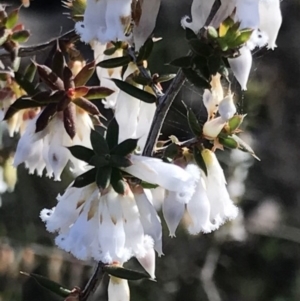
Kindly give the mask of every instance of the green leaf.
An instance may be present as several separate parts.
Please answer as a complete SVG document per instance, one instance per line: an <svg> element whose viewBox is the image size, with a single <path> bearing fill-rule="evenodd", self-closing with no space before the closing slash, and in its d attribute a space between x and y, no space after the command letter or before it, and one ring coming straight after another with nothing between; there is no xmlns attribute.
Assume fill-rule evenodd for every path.
<svg viewBox="0 0 300 301"><path fill-rule="evenodd" d="M92 115L101 115L99 110L97 106L88 100L83 97L80 97L73 100L73 103L85 111Z"/></svg>
<svg viewBox="0 0 300 301"><path fill-rule="evenodd" d="M36 133L41 131L46 128L46 127L52 118L53 118L57 111L57 105L54 103L47 105L43 111L41 113L38 118L36 122L36 129L35 131Z"/></svg>
<svg viewBox="0 0 300 301"><path fill-rule="evenodd" d="M230 42L230 47L234 48L235 47L239 47L246 43L250 38L253 32L253 30L251 29L244 29L246 30L241 30L240 33L235 40L231 43Z"/></svg>
<svg viewBox="0 0 300 301"><path fill-rule="evenodd" d="M254 151L247 143L237 136L238 135L236 135L234 134L230 136L238 143L238 149L240 149L242 151L250 153L253 157L260 161L260 159L255 155Z"/></svg>
<svg viewBox="0 0 300 301"><path fill-rule="evenodd" d="M190 107L189 109L185 103L183 103L187 111L187 118L189 126L194 135L198 137L202 135L202 128L196 116L191 109Z"/></svg>
<svg viewBox="0 0 300 301"><path fill-rule="evenodd" d="M106 167L98 168L97 171L96 178L96 182L99 188L104 189L108 188L109 184L110 184L110 180L112 171L112 167L108 166L104 166Z"/></svg>
<svg viewBox="0 0 300 301"><path fill-rule="evenodd" d="M132 78L132 80L138 84L145 86L150 85L152 83L152 79L151 78L147 78L139 74L140 75L134 75Z"/></svg>
<svg viewBox="0 0 300 301"><path fill-rule="evenodd" d="M123 156L117 155L111 155L110 161L110 165L114 167L120 168L124 167L122 168L128 167L132 165L132 162L127 158Z"/></svg>
<svg viewBox="0 0 300 301"><path fill-rule="evenodd" d="M211 75L215 75L220 69L222 65L223 67L223 61L221 56L217 55L213 55L208 58L208 67Z"/></svg>
<svg viewBox="0 0 300 301"><path fill-rule="evenodd" d="M24 76L20 73L19 72L15 72L15 79L16 81L21 87L28 95L32 95L38 92L38 91L35 87L33 83L32 83Z"/></svg>
<svg viewBox="0 0 300 301"><path fill-rule="evenodd" d="M55 74L57 74L58 77L63 78L63 72L64 68L66 65L65 59L63 54L61 50L57 48L52 59L52 69Z"/></svg>
<svg viewBox="0 0 300 301"><path fill-rule="evenodd" d="M17 24L19 16L19 11L20 9L18 8L13 10L8 14L7 19L5 25L5 26L7 29L11 29Z"/></svg>
<svg viewBox="0 0 300 301"><path fill-rule="evenodd" d="M21 31L16 31L12 33L11 37L11 41L12 40L15 42L19 43L23 43L27 42L30 36L30 32L27 30L19 30Z"/></svg>
<svg viewBox="0 0 300 301"><path fill-rule="evenodd" d="M126 184L123 178L121 171L115 168L112 169L111 180L111 184L114 190L119 194L123 195L125 192L126 188Z"/></svg>
<svg viewBox="0 0 300 301"><path fill-rule="evenodd" d="M98 132L94 130L91 130L90 138L93 149L97 155L102 155L109 154L109 148L107 143L104 137Z"/></svg>
<svg viewBox="0 0 300 301"><path fill-rule="evenodd" d="M166 82L171 80L175 78L176 76L176 74L162 74L164 75L160 75L156 80L156 82L162 83L160 82Z"/></svg>
<svg viewBox="0 0 300 301"><path fill-rule="evenodd" d="M22 109L39 107L41 105L35 101L32 101L31 98L25 97L20 97L10 106L5 114L4 119L4 120L8 120L9 119L15 114Z"/></svg>
<svg viewBox="0 0 300 301"><path fill-rule="evenodd" d="M94 166L98 168L99 168L110 165L110 155L108 154L106 155L93 155L88 162L90 166L91 165Z"/></svg>
<svg viewBox="0 0 300 301"><path fill-rule="evenodd" d="M171 65L177 67L184 68L188 68L192 66L192 57L190 56L183 56L185 57L181 57L174 60L169 63L169 65Z"/></svg>
<svg viewBox="0 0 300 301"><path fill-rule="evenodd" d="M94 182L96 182L96 178L97 170L98 169L94 168L82 174L75 178L74 182L72 186L77 188L81 188L86 186Z"/></svg>
<svg viewBox="0 0 300 301"><path fill-rule="evenodd" d="M104 50L103 54L108 55L106 56L110 56L114 54L118 49L118 47L112 47L110 48L109 48L105 50Z"/></svg>
<svg viewBox="0 0 300 301"><path fill-rule="evenodd" d="M92 76L94 73L96 67L95 65L95 61L93 61L85 65L75 77L74 79L74 83L76 87L79 86L84 86Z"/></svg>
<svg viewBox="0 0 300 301"><path fill-rule="evenodd" d="M139 62L143 61L148 59L153 49L154 43L152 37L150 37L145 41L144 45L140 48L138 56L136 61Z"/></svg>
<svg viewBox="0 0 300 301"><path fill-rule="evenodd" d="M73 156L78 159L86 162L89 163L89 162L94 155L94 154L93 150L90 149L83 146L77 145L73 145L75 146L67 147Z"/></svg>
<svg viewBox="0 0 300 301"><path fill-rule="evenodd" d="M208 67L208 59L202 56L196 56L194 57L192 62L194 67L194 70L198 71L201 76L206 80L209 82L211 77L209 68Z"/></svg>
<svg viewBox="0 0 300 301"><path fill-rule="evenodd" d="M114 265L105 265L103 268L104 271L108 273L108 274L118 278L130 280L134 280L149 279L150 277L149 273L137 271L129 269L125 269L125 268Z"/></svg>
<svg viewBox="0 0 300 301"><path fill-rule="evenodd" d="M207 177L207 168L204 160L197 146L194 146L193 149L193 153L195 161L197 164L202 170L205 174Z"/></svg>
<svg viewBox="0 0 300 301"><path fill-rule="evenodd" d="M111 69L109 68L114 68L123 66L127 65L131 62L131 58L129 55L125 55L127 56L113 58L105 60L102 61L97 64L98 67L106 68Z"/></svg>
<svg viewBox="0 0 300 301"><path fill-rule="evenodd" d="M226 147L231 149L235 149L238 148L239 144L237 143L235 139L234 139L229 136L225 138L219 138L219 143Z"/></svg>
<svg viewBox="0 0 300 301"><path fill-rule="evenodd" d="M105 98L113 93L114 93L114 91L108 88L104 87L92 86L94 87L88 87L88 92L83 96L86 98L90 100L94 100L101 99Z"/></svg>
<svg viewBox="0 0 300 301"><path fill-rule="evenodd" d="M72 291L64 287L60 284L53 281L45 277L32 273L21 272L23 271L19 272L23 275L33 278L40 286L64 298L68 297L70 294L71 292Z"/></svg>
<svg viewBox="0 0 300 301"><path fill-rule="evenodd" d="M200 55L206 57L210 56L213 52L213 48L209 45L202 41L198 39L192 39L188 41L191 49L195 54Z"/></svg>
<svg viewBox="0 0 300 301"><path fill-rule="evenodd" d="M119 126L116 119L114 118L113 118L108 125L106 135L106 140L110 150L111 150L118 145L119 127Z"/></svg>
<svg viewBox="0 0 300 301"><path fill-rule="evenodd" d="M154 184L149 183L147 182L143 181L139 184L145 189L154 189L158 187L160 185Z"/></svg>
<svg viewBox="0 0 300 301"><path fill-rule="evenodd" d="M152 94L142 90L128 83L121 80L115 79L111 79L116 85L119 89L135 98L139 99L147 103L155 103L156 101L156 97Z"/></svg>
<svg viewBox="0 0 300 301"><path fill-rule="evenodd" d="M63 80L56 75L50 68L44 65L42 65L36 64L38 73L42 81L44 81L46 85L48 85L51 89L56 90L65 90L64 84Z"/></svg>
<svg viewBox="0 0 300 301"><path fill-rule="evenodd" d="M245 116L246 115L235 115L230 119L228 121L228 126L231 134L232 133L242 124L240 123L242 123Z"/></svg>
<svg viewBox="0 0 300 301"><path fill-rule="evenodd" d="M123 156L127 156L127 155L132 153L136 148L137 147L138 139L128 139L121 142L121 143L116 146L111 150L111 154Z"/></svg>
<svg viewBox="0 0 300 301"><path fill-rule="evenodd" d="M185 34L186 40L197 39L197 36L194 32L194 31L187 27L185 30Z"/></svg>
<svg viewBox="0 0 300 301"><path fill-rule="evenodd" d="M31 62L26 68L24 72L24 77L27 81L32 82L35 76L36 72L37 69L35 64Z"/></svg>
<svg viewBox="0 0 300 301"><path fill-rule="evenodd" d="M189 69L183 68L182 70L184 74L188 80L189 81L194 85L199 88L208 89L212 88L211 87L210 83L199 75L198 74L197 72L191 69Z"/></svg>

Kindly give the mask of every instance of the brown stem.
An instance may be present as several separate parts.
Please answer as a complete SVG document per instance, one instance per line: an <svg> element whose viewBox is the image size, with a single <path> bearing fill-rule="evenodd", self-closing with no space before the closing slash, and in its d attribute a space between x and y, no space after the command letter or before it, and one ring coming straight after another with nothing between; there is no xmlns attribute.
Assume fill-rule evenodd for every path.
<svg viewBox="0 0 300 301"><path fill-rule="evenodd" d="M145 147L143 153L144 156L152 156L164 121L169 110L175 98L182 87L185 81L185 77L181 69L180 69L168 89L165 95L159 97L158 105L154 116L150 130ZM208 26L218 10L221 5L221 0L215 0L210 13L205 23L205 26ZM201 36L201 30L198 35Z"/></svg>
<svg viewBox="0 0 300 301"><path fill-rule="evenodd" d="M54 46L57 42L57 40L62 41L66 41L67 43L78 40L78 35L76 34L74 30L71 30L56 38L54 38L46 42L30 46L26 46L22 47L19 48L18 56L20 57L24 57L33 56L39 53L40 52L42 52L48 48ZM0 59L8 59L10 58L10 54L9 52L5 52L0 54Z"/></svg>
<svg viewBox="0 0 300 301"><path fill-rule="evenodd" d="M95 291L100 283L102 279L104 274L103 269L104 264L101 262L99 262L91 277L80 295L79 300L80 301L87 301L89 298Z"/></svg>

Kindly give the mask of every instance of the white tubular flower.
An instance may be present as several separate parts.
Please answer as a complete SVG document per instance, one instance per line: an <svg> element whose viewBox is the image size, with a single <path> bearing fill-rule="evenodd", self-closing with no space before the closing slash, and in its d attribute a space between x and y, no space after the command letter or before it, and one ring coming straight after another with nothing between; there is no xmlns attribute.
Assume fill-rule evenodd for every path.
<svg viewBox="0 0 300 301"><path fill-rule="evenodd" d="M141 217L141 222L144 229L145 234L150 236L153 239L154 243L154 247L160 257L163 254L162 249L162 228L160 219L155 209L149 200L147 196L144 191L144 190L141 191L137 192L136 191L134 195L136 203L138 207Z"/></svg>
<svg viewBox="0 0 300 301"><path fill-rule="evenodd" d="M68 161L70 160L73 165L73 172L83 171L86 163L77 159L72 156L67 147L74 145L82 145L91 148L90 140L89 139L91 128L93 128L92 122L87 113L82 111L76 113L76 134L73 141L64 129L63 121L61 119L59 113L55 115L46 128L42 132L35 133L36 127L36 121L40 115L38 115L27 123L27 127L18 144L14 160L14 165L15 167L24 162L26 167L32 175L36 169L38 175L41 176L45 166L47 170L47 176L51 177L54 173L54 180L58 181L60 180L60 176Z"/></svg>
<svg viewBox="0 0 300 301"><path fill-rule="evenodd" d="M281 26L282 20L282 16L280 8L280 1L278 0L260 0L259 4L260 24L260 29L267 34L268 38L268 44L267 46L269 49L273 49L278 46L276 46L276 41L279 30Z"/></svg>
<svg viewBox="0 0 300 301"><path fill-rule="evenodd" d="M181 24L183 28L189 28L195 32L196 33L204 26L207 19L210 13L212 7L214 3L214 0L193 0L192 6L191 7L191 11L192 21L188 21L190 18L187 16L183 17L181 21Z"/></svg>
<svg viewBox="0 0 300 301"><path fill-rule="evenodd" d="M108 287L108 301L129 301L130 299L130 292L128 284L128 282L126 279L122 279L111 276L110 275L110 279Z"/></svg>
<svg viewBox="0 0 300 301"><path fill-rule="evenodd" d="M100 28L97 32L97 36L98 40L102 43L107 43L111 41L125 41L129 39L125 34L126 29L129 27L131 20L131 4L132 0L104 0L98 1L99 2L106 2L105 21L105 27Z"/></svg>
<svg viewBox="0 0 300 301"><path fill-rule="evenodd" d="M68 252L70 252L79 259L84 260L94 259L106 263L120 262L121 263L125 262L133 256L137 257L141 260L149 263L149 257L153 248L153 239L144 233L144 229L141 221L142 217L133 195L128 186L125 195L119 195L110 187L101 194L96 184L94 183L81 188L68 187L64 195L58 197L58 203L56 207L51 210L44 209L41 213L41 218L46 224L47 231L59 233L55 240L58 246ZM146 268L150 268L149 264Z"/></svg>
<svg viewBox="0 0 300 301"><path fill-rule="evenodd" d="M257 29L259 26L260 19L259 12L259 1L262 1L260 0L237 0L235 17L236 21L242 22L240 23L240 27L241 29L248 28Z"/></svg>
<svg viewBox="0 0 300 301"><path fill-rule="evenodd" d="M181 168L173 164L166 163L159 159L155 158L133 155L131 155L130 158L132 165L123 169L123 170L136 177L140 179L149 183L156 184L168 190L173 191L184 192L189 189L188 184L191 180L190 175Z"/></svg>
<svg viewBox="0 0 300 301"><path fill-rule="evenodd" d="M233 94L230 94L224 98L220 103L218 109L218 111L223 120L227 120L226 121L233 117L236 112L236 107L233 100Z"/></svg>
<svg viewBox="0 0 300 301"><path fill-rule="evenodd" d="M238 211L237 207L233 203L230 197L226 188L226 182L224 174L215 154L211 151L207 149L202 151L202 155L206 165L207 169L207 177L204 177L206 186L206 190L208 198L210 202L211 209L210 210L210 220L214 222L217 227L221 225L227 220L231 220L237 217Z"/></svg>
<svg viewBox="0 0 300 301"><path fill-rule="evenodd" d="M133 28L133 36L135 47L135 49L137 52L140 48L145 42L151 34L155 27L156 21L157 16L160 8L161 0L139 0L140 3L141 1L141 8L142 14L140 18Z"/></svg>
<svg viewBox="0 0 300 301"><path fill-rule="evenodd" d="M245 46L244 46L239 50L241 55L235 58L229 58L228 61L235 77L240 84L242 88L242 90L247 90L247 84L250 72L252 65L252 57L250 49Z"/></svg>
<svg viewBox="0 0 300 301"><path fill-rule="evenodd" d="M226 123L226 119L225 121L222 117L218 117L216 118L215 118L206 122L203 127L203 135L208 139L213 139L217 137L222 130Z"/></svg>
<svg viewBox="0 0 300 301"><path fill-rule="evenodd" d="M191 199L187 204L186 208L189 215L193 223L188 227L189 232L194 235L201 232L205 233L209 233L215 230L218 226L212 223L210 219L210 210L211 205L206 192L204 180L204 176L196 165L190 164L189 168L191 171L191 167L198 170L193 173L198 172L198 178L195 191Z"/></svg>
<svg viewBox="0 0 300 301"><path fill-rule="evenodd" d="M86 5L84 16L84 22L76 22L75 27L76 32L80 35L82 42L89 43L97 38L98 31L106 27L105 15L107 4L107 0L100 0L102 1L94 0L87 0Z"/></svg>

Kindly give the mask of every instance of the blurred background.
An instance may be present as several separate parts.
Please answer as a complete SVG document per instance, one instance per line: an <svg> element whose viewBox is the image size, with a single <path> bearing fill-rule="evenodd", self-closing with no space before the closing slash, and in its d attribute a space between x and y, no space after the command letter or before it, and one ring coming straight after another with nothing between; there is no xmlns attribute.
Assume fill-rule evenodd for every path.
<svg viewBox="0 0 300 301"><path fill-rule="evenodd" d="M193 236L187 234L183 226L178 229L176 239L169 238L164 223L163 257L157 259L157 282L146 281L130 283L132 301L272 301L300 301L300 83L300 4L300 0L285 0L281 2L283 21L277 42L278 48L274 51L260 50L254 52L254 62L247 92L241 92L236 84L238 111L248 115L243 126L245 132L243 138L252 145L261 161L257 161L246 154L238 152L218 151L218 156L225 170L231 195L240 208L239 218L232 223L228 223L212 234ZM32 280L20 275L19 271L39 273L61 283L66 287L83 286L91 274L93 263L80 262L68 254L53 247L53 236L47 232L39 217L41 209L55 207L57 194L62 192L71 181L70 175L66 172L61 183L28 174L23 165L17 169L17 184L12 192L7 191L1 195L0 220L0 301L53 301L61 299L42 289ZM154 36L164 38L156 46L149 63L152 72L165 73L177 71L164 64L187 53L187 47L184 42L184 32L179 24L182 16L190 13L191 1L163 0ZM44 42L72 28L74 23L64 15L60 0L33 0L29 9L21 9L21 20L32 33L29 44ZM170 111L163 130L165 136L175 134L181 139L188 139L191 134L186 126L185 113L181 100L189 103L199 117L205 113L201 100L203 92L186 83ZM7 186L0 190L12 190L14 182L9 172L9 165L4 166L0 161L2 174ZM8 138L4 131L2 148L16 144L16 139ZM106 300L105 292L99 288L92 300ZM140 268L133 258L126 266ZM19 1L5 0L7 4L18 5ZM91 56L90 50L85 49L87 58ZM41 59L48 58L46 53Z"/></svg>

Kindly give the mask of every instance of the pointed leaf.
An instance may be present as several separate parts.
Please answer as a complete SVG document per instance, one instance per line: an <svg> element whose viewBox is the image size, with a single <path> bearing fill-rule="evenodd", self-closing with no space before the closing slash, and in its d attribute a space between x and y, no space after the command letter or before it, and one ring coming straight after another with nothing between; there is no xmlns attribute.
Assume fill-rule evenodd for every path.
<svg viewBox="0 0 300 301"><path fill-rule="evenodd" d="M207 168L204 160L197 146L194 146L193 149L193 153L195 161L197 164L202 170L205 174L206 176L207 174Z"/></svg>
<svg viewBox="0 0 300 301"><path fill-rule="evenodd" d="M163 154L163 157L169 158L173 159L174 158L179 154L180 147L176 144L174 143L172 143L166 147Z"/></svg>
<svg viewBox="0 0 300 301"><path fill-rule="evenodd" d="M56 110L57 105L55 104L51 104L47 105L38 118L36 122L36 129L35 131L36 133L41 131L46 128L46 127L52 118L53 118L57 111Z"/></svg>
<svg viewBox="0 0 300 301"><path fill-rule="evenodd" d="M237 129L238 129L241 124L242 123L245 116L246 115L235 115L230 119L228 120L228 124L230 132L231 133L232 133Z"/></svg>
<svg viewBox="0 0 300 301"><path fill-rule="evenodd" d="M188 41L191 49L195 54L200 55L206 57L210 56L211 55L213 51L212 47L204 42L203 42L198 39L192 39Z"/></svg>
<svg viewBox="0 0 300 301"><path fill-rule="evenodd" d="M16 100L8 109L6 113L5 112L4 120L8 120L9 119L15 114L19 111L23 109L39 107L41 106L41 104L37 102L32 100L32 99L25 96L26 97L21 97Z"/></svg>
<svg viewBox="0 0 300 301"><path fill-rule="evenodd" d="M208 89L212 88L211 87L210 83L206 80L201 77L197 72L191 69L189 69L183 68L182 70L187 79L194 85L199 88Z"/></svg>
<svg viewBox="0 0 300 301"><path fill-rule="evenodd" d="M73 100L73 103L85 111L92 115L101 115L99 110L97 106L88 100L83 97L80 97Z"/></svg>
<svg viewBox="0 0 300 301"><path fill-rule="evenodd" d="M226 147L231 149L235 149L238 148L239 144L232 138L229 136L225 138L221 137L223 138L220 137L219 139L219 143Z"/></svg>
<svg viewBox="0 0 300 301"><path fill-rule="evenodd" d="M184 68L188 68L192 66L192 57L190 56L184 56L186 57L181 57L174 60L169 63L169 65L171 65L177 67Z"/></svg>
<svg viewBox="0 0 300 301"><path fill-rule="evenodd" d="M48 290L60 296L65 298L69 296L71 292L72 291L55 282L47 278L37 274L31 273L19 272L23 275L33 278L39 285Z"/></svg>
<svg viewBox="0 0 300 301"><path fill-rule="evenodd" d="M37 69L35 64L31 62L26 68L24 74L24 78L30 82L32 82L35 76L36 72Z"/></svg>
<svg viewBox="0 0 300 301"><path fill-rule="evenodd" d="M71 103L64 109L63 113L63 117L64 127L70 138L72 139L75 137L76 133L76 127L75 123L76 117L76 109L75 105Z"/></svg>
<svg viewBox="0 0 300 301"><path fill-rule="evenodd" d="M86 162L89 163L89 162L94 155L94 154L93 150L90 149L80 145L73 145L75 146L68 147L68 148L72 155L73 156L78 159Z"/></svg>
<svg viewBox="0 0 300 301"><path fill-rule="evenodd" d="M115 118L113 118L108 125L106 135L106 140L110 150L111 150L118 145L119 127L119 126Z"/></svg>
<svg viewBox="0 0 300 301"><path fill-rule="evenodd" d="M152 94L142 90L128 83L121 80L115 79L111 79L116 85L119 89L128 94L147 103L155 103L156 101L156 97Z"/></svg>
<svg viewBox="0 0 300 301"><path fill-rule="evenodd" d="M62 77L64 85L64 90L67 91L67 90L75 88L74 79L73 74L71 70L68 66L64 66L63 73L63 77Z"/></svg>
<svg viewBox="0 0 300 301"><path fill-rule="evenodd" d="M88 87L89 89L87 93L86 93L84 97L90 100L94 100L101 99L105 98L113 93L114 93L114 91L110 89L105 87L100 87L97 86L93 87Z"/></svg>
<svg viewBox="0 0 300 301"><path fill-rule="evenodd" d="M208 59L202 56L195 56L193 59L194 70L197 70L202 77L209 82L210 80L211 74L210 76L210 71L208 67Z"/></svg>
<svg viewBox="0 0 300 301"><path fill-rule="evenodd" d="M44 81L51 89L56 90L65 90L64 86L64 82L48 67L44 65L42 65L36 64L38 73L42 81Z"/></svg>
<svg viewBox="0 0 300 301"><path fill-rule="evenodd" d="M27 30L19 30L21 31L16 31L12 33L11 38L14 42L20 43L24 43L27 42L30 36L30 32Z"/></svg>
<svg viewBox="0 0 300 301"><path fill-rule="evenodd" d="M127 56L118 57L105 60L102 61L97 64L98 67L106 68L111 69L109 68L114 68L123 66L127 65L131 62L131 58L128 54Z"/></svg>
<svg viewBox="0 0 300 301"><path fill-rule="evenodd" d="M208 67L211 75L215 75L220 69L222 65L223 67L223 61L221 56L217 55L213 55L208 58Z"/></svg>
<svg viewBox="0 0 300 301"><path fill-rule="evenodd" d="M57 74L58 77L63 78L63 73L64 67L66 64L64 56L61 50L60 49L56 49L56 50L53 57L52 62L52 69L55 74Z"/></svg>
<svg viewBox="0 0 300 301"><path fill-rule="evenodd" d="M175 78L176 76L176 74L163 74L165 75L160 75L156 80L156 82L162 83L160 82L166 82L171 80Z"/></svg>
<svg viewBox="0 0 300 301"><path fill-rule="evenodd" d="M82 174L75 178L74 182L72 186L77 188L81 188L86 186L94 182L96 182L96 178L97 170L98 169L94 168Z"/></svg>
<svg viewBox="0 0 300 301"><path fill-rule="evenodd" d="M140 75L136 75L132 77L132 80L138 84L145 86L150 85L152 83L152 79L151 78L147 78L139 74Z"/></svg>
<svg viewBox="0 0 300 301"><path fill-rule="evenodd" d="M14 77L16 81L21 87L28 95L32 95L38 92L33 83L32 83L24 76L20 73L19 72L15 72L15 77Z"/></svg>
<svg viewBox="0 0 300 301"><path fill-rule="evenodd" d="M111 150L111 154L123 156L127 156L127 155L132 153L136 148L137 147L138 139L129 139L125 140L116 146Z"/></svg>
<svg viewBox="0 0 300 301"><path fill-rule="evenodd" d="M90 138L93 149L97 155L102 155L109 154L109 148L107 143L103 136L98 132L94 130L91 130Z"/></svg>
<svg viewBox="0 0 300 301"><path fill-rule="evenodd" d="M63 91L54 91L56 92L48 91L42 91L35 94L31 97L32 100L37 102L41 105L39 106L43 106L50 103L57 103L61 101L65 96L65 92Z"/></svg>
<svg viewBox="0 0 300 301"><path fill-rule="evenodd" d="M110 155L93 155L90 159L88 163L93 166L97 167L98 168L104 167L110 165Z"/></svg>
<svg viewBox="0 0 300 301"><path fill-rule="evenodd" d="M104 166L106 167L99 168L97 169L96 180L97 185L100 189L104 189L108 188L109 184L110 184L110 180L112 171L112 167L108 166Z"/></svg>
<svg viewBox="0 0 300 301"><path fill-rule="evenodd" d="M233 138L238 144L238 148L242 151L250 153L253 157L260 161L260 159L255 155L254 151L247 143L237 136L238 135L233 134L232 136L231 134L231 138Z"/></svg>
<svg viewBox="0 0 300 301"><path fill-rule="evenodd" d="M193 112L192 109L188 108L186 104L185 106L185 103L183 103L187 111L187 118L189 126L194 135L198 137L202 135L202 127L201 127L199 122L196 116Z"/></svg>
<svg viewBox="0 0 300 301"><path fill-rule="evenodd" d="M19 16L19 11L20 9L18 8L13 10L8 14L7 19L5 25L6 28L8 29L12 29L17 23Z"/></svg>
<svg viewBox="0 0 300 301"><path fill-rule="evenodd" d="M149 183L144 181L143 181L139 184L145 189L154 189L158 187L160 186L156 184L154 184Z"/></svg>
<svg viewBox="0 0 300 301"><path fill-rule="evenodd" d="M125 167L123 168L128 167L132 165L132 162L127 158L123 156L117 155L111 155L110 160L110 165L118 168Z"/></svg>
<svg viewBox="0 0 300 301"><path fill-rule="evenodd" d="M140 48L138 56L136 61L139 62L143 61L148 59L153 49L154 43L152 37L150 37L145 41L144 45Z"/></svg>
<svg viewBox="0 0 300 301"><path fill-rule="evenodd" d="M114 265L105 265L103 268L104 271L108 273L108 274L118 278L130 280L136 280L147 279L151 278L149 274L145 272L142 272L129 269L126 269L122 267Z"/></svg>
<svg viewBox="0 0 300 301"><path fill-rule="evenodd" d="M118 47L112 47L110 48L109 48L105 50L104 50L103 54L108 55L106 56L110 56L114 54L118 49Z"/></svg>
<svg viewBox="0 0 300 301"><path fill-rule="evenodd" d="M218 38L218 34L217 30L213 27L212 26L208 26L207 29L208 36L213 39L214 39Z"/></svg>
<svg viewBox="0 0 300 301"><path fill-rule="evenodd" d="M126 183L123 179L121 171L115 168L112 169L111 180L111 184L114 190L119 194L124 195L126 188Z"/></svg>
<svg viewBox="0 0 300 301"><path fill-rule="evenodd" d="M95 61L92 61L84 66L79 73L75 76L74 81L76 87L79 86L84 86L92 76L94 72L96 67L95 66Z"/></svg>

